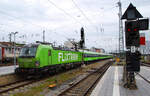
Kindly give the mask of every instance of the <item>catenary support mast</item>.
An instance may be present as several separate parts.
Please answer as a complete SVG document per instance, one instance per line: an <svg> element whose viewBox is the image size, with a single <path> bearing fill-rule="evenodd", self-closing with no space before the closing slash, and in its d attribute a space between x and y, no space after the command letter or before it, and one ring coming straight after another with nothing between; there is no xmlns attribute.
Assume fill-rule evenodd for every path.
<svg viewBox="0 0 150 96"><path fill-rule="evenodd" d="M122 5L120 0L119 0L118 4L119 8L119 14L118 12L119 20L119 53L125 52L124 51L124 38L123 25L123 21L121 20L122 14Z"/></svg>

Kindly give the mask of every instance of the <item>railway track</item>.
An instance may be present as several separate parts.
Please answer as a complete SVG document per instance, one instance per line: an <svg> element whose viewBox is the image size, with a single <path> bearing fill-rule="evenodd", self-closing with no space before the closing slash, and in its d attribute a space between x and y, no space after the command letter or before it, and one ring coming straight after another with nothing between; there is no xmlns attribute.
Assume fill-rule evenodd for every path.
<svg viewBox="0 0 150 96"><path fill-rule="evenodd" d="M31 80L23 79L25 80L16 81L5 85L1 85L0 88L0 94L7 93L9 91L22 87L26 85L33 84L31 83L35 82L35 80Z"/></svg>
<svg viewBox="0 0 150 96"><path fill-rule="evenodd" d="M139 76L143 79L150 84L150 81L140 74L136 72L138 76Z"/></svg>
<svg viewBox="0 0 150 96"><path fill-rule="evenodd" d="M75 84L74 84L70 87L58 95L59 96L86 96L90 94L91 92L91 90L96 84L106 71L110 66L112 63L113 62L110 62L108 63L94 71L84 78Z"/></svg>
<svg viewBox="0 0 150 96"><path fill-rule="evenodd" d="M143 76L137 72L136 73L137 75L150 84L150 81ZM146 63L142 62L141 65L148 67L150 67L150 63Z"/></svg>
<svg viewBox="0 0 150 96"><path fill-rule="evenodd" d="M148 67L150 67L150 64L148 63L142 63L140 64Z"/></svg>
<svg viewBox="0 0 150 96"><path fill-rule="evenodd" d="M4 87L14 84L25 81L27 79L21 79L23 80L18 80L7 84L1 85L0 86L0 90L3 86Z"/></svg>
<svg viewBox="0 0 150 96"><path fill-rule="evenodd" d="M0 85L0 96L4 93L9 93L9 91L13 91L13 90L21 88L19 87L24 87L25 86L36 82L41 81L46 79L46 77L42 77L44 78L36 80L30 79L32 80L26 79L24 79L9 83L4 85ZM104 67L102 68L101 68L98 70L96 69L92 69L97 71L93 71L91 74L94 74L92 75L91 75L91 79L89 79L89 81L93 81L92 77L93 78L98 78L97 74L101 73L101 71L99 71L99 70L103 70L105 69L103 68L107 66L102 66ZM89 92L87 91L91 88L88 88L89 89L85 91ZM90 74L88 75L90 76ZM61 94L60 96L62 96ZM95 77L94 75L95 74Z"/></svg>

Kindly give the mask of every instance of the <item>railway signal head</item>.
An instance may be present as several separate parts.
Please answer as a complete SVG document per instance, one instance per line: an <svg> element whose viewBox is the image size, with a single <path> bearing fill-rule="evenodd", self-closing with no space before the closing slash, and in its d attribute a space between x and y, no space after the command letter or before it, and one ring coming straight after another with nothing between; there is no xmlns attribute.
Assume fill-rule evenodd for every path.
<svg viewBox="0 0 150 96"><path fill-rule="evenodd" d="M81 50L84 46L84 42L85 44L84 38L85 40L84 35L84 28L82 26L81 31L81 35L80 46Z"/></svg>
<svg viewBox="0 0 150 96"><path fill-rule="evenodd" d="M125 24L125 28L126 42L126 46L134 46L139 47L140 43L140 39L139 34L138 25L137 21L127 21Z"/></svg>
<svg viewBox="0 0 150 96"><path fill-rule="evenodd" d="M82 26L81 31L81 39L84 40L84 30Z"/></svg>

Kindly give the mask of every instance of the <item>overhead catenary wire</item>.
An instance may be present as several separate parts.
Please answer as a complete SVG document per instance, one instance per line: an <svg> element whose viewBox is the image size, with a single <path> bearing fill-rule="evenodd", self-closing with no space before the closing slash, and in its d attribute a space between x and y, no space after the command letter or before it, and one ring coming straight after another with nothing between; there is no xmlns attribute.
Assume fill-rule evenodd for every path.
<svg viewBox="0 0 150 96"><path fill-rule="evenodd" d="M48 0L49 3L54 6L65 14L74 20L78 23L82 25L82 26L84 25L80 22L74 17L67 12L63 9L59 7L54 3L52 1Z"/></svg>
<svg viewBox="0 0 150 96"><path fill-rule="evenodd" d="M89 24L93 26L98 33L98 29L97 31L98 27L96 26L94 26L94 24L83 11L84 10L80 10L82 9L78 6L78 4L73 0L72 1L75 6L79 11L85 18L89 23Z"/></svg>
<svg viewBox="0 0 150 96"><path fill-rule="evenodd" d="M24 21L24 23L26 22L27 24L30 24L35 26L38 26L39 27L40 26L41 27L40 25L37 24L34 24L34 23L28 21L25 21L26 20L20 19L19 17L13 16L1 10L0 10L0 13L1 13L7 16L12 18L13 21L15 18L16 20L21 20L21 21ZM28 22L28 23L27 22Z"/></svg>
<svg viewBox="0 0 150 96"><path fill-rule="evenodd" d="M21 23L32 25L36 27L42 27L42 26L35 24L29 21L24 20L20 18L9 14L1 10L0 9L0 13L8 17L11 17L9 19L13 21L14 22L16 21L14 20L25 21L23 22ZM22 26L21 28L23 28ZM6 31L5 30L5 32L6 32Z"/></svg>
<svg viewBox="0 0 150 96"><path fill-rule="evenodd" d="M54 3L52 1L48 0L48 2L61 11L68 16L74 20L78 23L81 24L84 28L88 28L80 22L74 17L67 12L63 9L58 6ZM66 37L66 39L67 39L67 38Z"/></svg>
<svg viewBox="0 0 150 96"><path fill-rule="evenodd" d="M34 24L34 21L33 24L32 24L32 21L30 22L31 21L25 18L20 18L20 17L12 14L7 14L7 16L9 16L15 19L17 19L17 20L22 20L22 21L25 21L25 22L21 22L26 24L25 22L27 22L30 26L31 24L39 27L40 26L42 28L43 25L37 25L37 24ZM54 34L61 35L64 38L68 37L68 36L66 36L66 34L63 33L62 35L60 32L58 32L56 33L56 32ZM70 15L69 17L71 16L72 19L74 20L76 20L81 23L81 22L76 19L75 17L74 17L70 14L67 12ZM89 17L86 16L86 13L85 16L84 15L85 19L87 19L89 23L91 22L90 19L89 20L87 18ZM81 11L83 11L83 13L82 14L84 14L84 11L82 10ZM78 6L81 9L80 6ZM66 11L66 10L63 9L63 10ZM73 18L75 18L75 19L73 19ZM86 18L86 17L88 17ZM41 31L42 32L42 30ZM46 31L48 31L46 30ZM56 5L56 4L55 4ZM4 11L5 12L5 11ZM67 14L66 15L67 15ZM73 17L73 18L72 18ZM26 21L27 20L27 21ZM29 21L29 22L28 21ZM15 23L15 22L14 22ZM82 25L82 24L81 24ZM66 32L67 33L67 32ZM59 34L60 33L60 34ZM70 34L69 35L70 35Z"/></svg>
<svg viewBox="0 0 150 96"><path fill-rule="evenodd" d="M96 29L98 29L98 27L94 25L94 24L83 11L84 10L80 10L82 9L78 6L78 4L73 0L72 1L75 6L85 18L89 23L89 24L93 26L97 33L98 32L100 31Z"/></svg>
<svg viewBox="0 0 150 96"><path fill-rule="evenodd" d="M77 4L74 0L72 0L73 3L80 12L87 20L92 26L93 22L91 22L91 21L85 14Z"/></svg>
<svg viewBox="0 0 150 96"><path fill-rule="evenodd" d="M42 26L38 25L28 21L21 19L20 18L9 14L1 10L0 9L0 13L8 17L12 17L8 19L12 20L14 22L16 21L14 20L25 21L22 23L26 24L30 24L36 27L41 27L42 29ZM69 39L67 37L61 34L59 34L55 32L54 33L54 34L62 36L67 39Z"/></svg>
<svg viewBox="0 0 150 96"><path fill-rule="evenodd" d="M78 7L80 10L82 14L88 21L91 25L92 23L91 22L81 9ZM57 7L61 12L62 10L62 9L56 5L56 4L52 2L55 7ZM71 16L72 19L72 16L68 13L66 14L66 12L63 8L63 12L67 15L70 17ZM47 0L49 1L51 0ZM110 9L112 9L111 7ZM108 9L107 11L109 11ZM77 4L77 6L78 6L78 5ZM115 7L114 6L114 8L115 8ZM84 14L85 15L83 15L83 14ZM68 15L68 14L69 14L69 15Z"/></svg>

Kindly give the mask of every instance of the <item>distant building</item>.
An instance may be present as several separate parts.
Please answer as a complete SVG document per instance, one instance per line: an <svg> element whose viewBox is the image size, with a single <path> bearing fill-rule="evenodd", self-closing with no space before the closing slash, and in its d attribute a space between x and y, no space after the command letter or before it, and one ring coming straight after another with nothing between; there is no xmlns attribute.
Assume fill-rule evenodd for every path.
<svg viewBox="0 0 150 96"><path fill-rule="evenodd" d="M3 61L12 59L14 56L14 42L0 42L0 60L2 60ZM20 52L21 47L25 44L16 44L16 49L15 47L16 55L17 56L18 56Z"/></svg>
<svg viewBox="0 0 150 96"><path fill-rule="evenodd" d="M105 50L102 48L98 48L92 47L90 50L94 52L105 53Z"/></svg>
<svg viewBox="0 0 150 96"><path fill-rule="evenodd" d="M64 44L64 46L70 48L70 49L74 48L74 45L69 41L65 41Z"/></svg>

